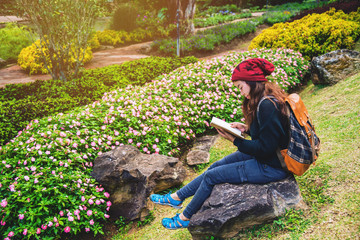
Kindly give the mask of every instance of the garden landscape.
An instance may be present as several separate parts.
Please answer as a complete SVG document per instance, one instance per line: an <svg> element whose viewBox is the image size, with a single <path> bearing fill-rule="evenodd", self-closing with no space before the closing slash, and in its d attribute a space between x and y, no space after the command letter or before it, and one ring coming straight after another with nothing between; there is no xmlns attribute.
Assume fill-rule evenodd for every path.
<svg viewBox="0 0 360 240"><path fill-rule="evenodd" d="M161 219L180 211L166 207L150 206L147 214L135 219L127 219L122 216L113 217L111 211L114 204L111 193L92 176L96 158L121 146L130 145L149 157L155 154L178 158L186 170L186 180L160 192L175 191L205 170L214 162L237 150L230 142L218 137L210 148L210 162L192 166L186 165L186 155L200 136L216 136L216 132L209 124L213 116L230 122L243 122L240 91L232 85L230 78L233 68L242 61L251 58L264 58L273 63L276 68L267 80L277 83L285 92L298 92L308 109L322 142L319 159L304 175L295 177L307 208L290 210L273 221L239 231L233 239L360 239L360 233L360 136L360 63L360 5L358 1L272 1L198 0L180 1L179 29L176 22L177 1L147 0L126 1L78 0L40 1L16 0L16 4L4 0L1 12L3 16L16 15L25 21L1 23L0 33L1 83L3 70L16 67L21 76L33 76L28 82L6 85L0 89L0 180L0 236L6 239L193 239L187 228L171 232L162 227ZM313 82L313 59L341 49L349 49L355 60L346 57L347 64L353 61L356 68L337 81L330 84ZM128 55L126 61L110 65L111 52L134 45L139 46L139 58ZM96 66L96 56L106 52L108 65ZM218 239L215 235L206 239Z"/></svg>

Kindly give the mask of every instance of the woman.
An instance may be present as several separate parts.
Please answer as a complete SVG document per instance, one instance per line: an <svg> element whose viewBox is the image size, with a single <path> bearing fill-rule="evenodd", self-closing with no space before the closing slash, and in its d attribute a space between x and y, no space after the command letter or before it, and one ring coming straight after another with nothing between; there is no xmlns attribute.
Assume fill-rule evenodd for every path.
<svg viewBox="0 0 360 240"><path fill-rule="evenodd" d="M215 184L225 183L238 184L245 183L255 183L262 184L274 181L278 181L287 177L289 173L282 169L281 165L276 153L276 149L286 149L289 137L286 110L286 106L284 101L285 93L275 84L269 83L265 77L273 72L274 68L273 64L264 59L254 58L242 62L234 69L231 79L235 87L239 88L241 93L245 98L242 105L242 108L245 119L245 124L237 122L231 123L231 126L251 135L251 140L238 138L217 128L220 135L232 142L239 150L227 156L211 165L205 172L175 193L164 195L154 194L150 196L151 201L158 204L169 205L175 208L181 208L181 203L188 197L195 195L183 212L172 218L164 218L162 221L163 226L169 229L175 229L187 227L193 214L197 212L205 201L210 195Z"/></svg>

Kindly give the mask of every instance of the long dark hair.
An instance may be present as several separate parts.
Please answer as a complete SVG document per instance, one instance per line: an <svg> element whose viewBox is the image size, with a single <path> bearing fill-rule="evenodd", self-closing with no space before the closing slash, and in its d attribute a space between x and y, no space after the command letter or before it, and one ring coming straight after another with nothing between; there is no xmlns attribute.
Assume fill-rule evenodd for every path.
<svg viewBox="0 0 360 240"><path fill-rule="evenodd" d="M249 99L245 98L242 105L242 108L245 119L245 123L250 126L256 116L257 107L259 102L263 96L274 96L277 100L278 106L281 113L285 119L286 113L286 105L284 100L287 95L278 85L273 83L267 82L260 82L244 81L250 86L250 90L249 94L250 98Z"/></svg>

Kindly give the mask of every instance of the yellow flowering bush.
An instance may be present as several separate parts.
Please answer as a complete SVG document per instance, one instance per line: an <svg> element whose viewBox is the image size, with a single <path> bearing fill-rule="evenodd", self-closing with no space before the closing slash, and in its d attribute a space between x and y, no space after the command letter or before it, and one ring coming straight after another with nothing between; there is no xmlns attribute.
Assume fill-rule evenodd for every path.
<svg viewBox="0 0 360 240"><path fill-rule="evenodd" d="M99 48L100 48L100 43L97 35L94 31L94 33L92 33L89 41L88 42L89 47L90 45L91 50L95 50Z"/></svg>
<svg viewBox="0 0 360 240"><path fill-rule="evenodd" d="M318 56L334 50L346 48L347 49L351 49L360 35L360 24L359 20L360 16L360 7L357 12L353 12L350 14L346 14L340 10L336 12L334 8L324 14L312 14L290 23L278 23L263 31L262 33L252 40L249 49L262 48L289 48L300 52L307 60L311 60L313 56Z"/></svg>
<svg viewBox="0 0 360 240"><path fill-rule="evenodd" d="M40 50L37 46L40 46L40 40L38 40L30 46L22 49L18 57L18 65L24 70L30 74L49 74L48 70L46 69L42 60L42 55L40 51L42 51L46 57L50 68L51 68L52 63L50 62L49 51L42 43ZM93 57L92 51L90 46L85 50L85 54L82 61L82 64L89 62ZM69 64L72 65L76 63L76 59L72 56L68 61ZM99 44L96 40L92 40L93 47ZM73 49L70 51L74 51Z"/></svg>
<svg viewBox="0 0 360 240"><path fill-rule="evenodd" d="M151 39L152 37L152 32L141 29L138 29L131 32L122 31L110 30L98 31L97 30L96 35L100 43L100 44L104 45L119 46L131 43L141 42L147 39Z"/></svg>

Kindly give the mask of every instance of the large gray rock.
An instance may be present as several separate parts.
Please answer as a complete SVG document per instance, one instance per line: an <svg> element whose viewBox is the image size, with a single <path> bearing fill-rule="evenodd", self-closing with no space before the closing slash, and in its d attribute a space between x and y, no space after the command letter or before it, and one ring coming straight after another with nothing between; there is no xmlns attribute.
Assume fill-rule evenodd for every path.
<svg viewBox="0 0 360 240"><path fill-rule="evenodd" d="M190 165L195 165L199 164L208 163L210 158L210 152L209 154L210 149L213 145L218 135L214 136L204 136L196 140L195 144L194 145L189 152L186 157L187 164Z"/></svg>
<svg viewBox="0 0 360 240"><path fill-rule="evenodd" d="M314 57L310 64L311 80L316 85L318 84L331 85L335 84L339 81L347 77L360 72L360 52L345 49L335 50L337 51L330 52L318 57Z"/></svg>
<svg viewBox="0 0 360 240"><path fill-rule="evenodd" d="M285 213L286 209L295 208L304 208L305 204L302 199L298 186L294 177L292 176L278 182L269 183L264 185L258 184L245 184L235 185L226 183L215 186L209 198L204 203L200 210L196 214L192 216L188 229L192 235L194 239L202 239L208 236L212 236L220 238L229 238L233 237L243 229L259 224L268 222Z"/></svg>
<svg viewBox="0 0 360 240"><path fill-rule="evenodd" d="M177 158L169 157L163 155L155 154L150 155L141 153L137 148L128 145L124 145L101 155L95 159L92 175L110 194L110 199L112 203L110 210L110 216L116 218L123 215L127 220L142 219L147 215L151 206L147 206L148 198L153 191L157 192L182 183L185 179L186 171L182 164Z"/></svg>

